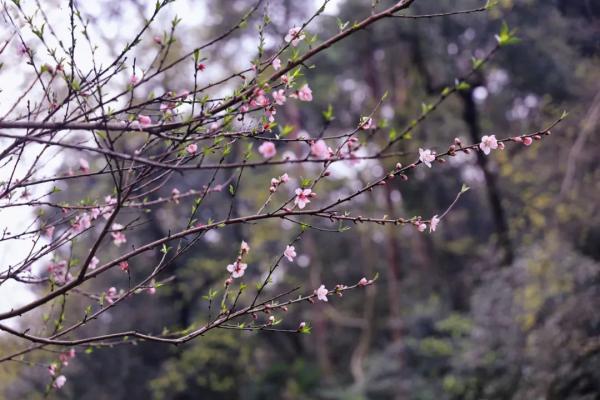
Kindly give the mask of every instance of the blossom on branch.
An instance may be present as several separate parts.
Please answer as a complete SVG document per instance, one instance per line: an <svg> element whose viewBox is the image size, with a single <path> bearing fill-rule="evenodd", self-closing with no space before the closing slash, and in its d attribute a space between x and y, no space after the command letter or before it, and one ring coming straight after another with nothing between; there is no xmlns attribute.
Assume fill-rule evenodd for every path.
<svg viewBox="0 0 600 400"><path fill-rule="evenodd" d="M423 163L428 167L431 168L431 162L435 161L436 157L434 152L432 150L428 149L423 150L422 148L419 148L419 160Z"/></svg>
<svg viewBox="0 0 600 400"><path fill-rule="evenodd" d="M295 190L296 196L294 202L294 204L298 206L299 209L304 209L306 205L306 204L310 203L310 199L309 198L313 196L312 190L310 189L304 189L298 188Z"/></svg>
<svg viewBox="0 0 600 400"><path fill-rule="evenodd" d="M300 42L301 41L305 39L305 35L301 32L301 28L297 27L293 26L295 27L290 28L287 35L284 38L286 42L291 44L295 48Z"/></svg>
<svg viewBox="0 0 600 400"><path fill-rule="evenodd" d="M488 136L486 135L482 137L481 142L479 145L480 149L484 152L484 154L488 155L492 149L497 149L498 147L498 143L496 138L495 135L490 135Z"/></svg>
<svg viewBox="0 0 600 400"><path fill-rule="evenodd" d="M317 297L317 299L321 301L328 302L328 300L327 296L329 291L327 290L323 284L320 287L314 291Z"/></svg>

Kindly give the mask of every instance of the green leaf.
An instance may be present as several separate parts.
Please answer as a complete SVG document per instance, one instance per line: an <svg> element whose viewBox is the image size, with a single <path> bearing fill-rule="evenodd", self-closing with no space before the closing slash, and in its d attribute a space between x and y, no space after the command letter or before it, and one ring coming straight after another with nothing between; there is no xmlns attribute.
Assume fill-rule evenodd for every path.
<svg viewBox="0 0 600 400"><path fill-rule="evenodd" d="M394 141L395 140L397 136L397 132L395 128L392 128L389 133L388 136L390 141Z"/></svg>
<svg viewBox="0 0 600 400"><path fill-rule="evenodd" d="M457 81L455 85L456 85L456 89L460 91L465 91L470 89L471 87L472 86L468 83L464 81Z"/></svg>
<svg viewBox="0 0 600 400"><path fill-rule="evenodd" d="M515 34L517 30L510 30L507 23L503 22L499 35L494 35L499 45L502 46L510 45L518 43L520 40Z"/></svg>
<svg viewBox="0 0 600 400"><path fill-rule="evenodd" d="M329 104L327 110L322 112L322 114L326 122L330 122L334 120L335 118L334 119L333 109L331 104Z"/></svg>

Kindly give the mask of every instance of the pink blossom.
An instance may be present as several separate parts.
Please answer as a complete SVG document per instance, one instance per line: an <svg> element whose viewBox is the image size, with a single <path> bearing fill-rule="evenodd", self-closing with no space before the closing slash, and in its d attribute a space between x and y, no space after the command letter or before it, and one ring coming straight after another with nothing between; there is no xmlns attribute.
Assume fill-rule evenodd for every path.
<svg viewBox="0 0 600 400"><path fill-rule="evenodd" d="M274 102L278 105L284 105L286 101L285 91L282 89L272 92L274 93L272 94Z"/></svg>
<svg viewBox="0 0 600 400"><path fill-rule="evenodd" d="M63 387L66 382L67 378L63 375L61 375L57 377L54 382L53 385L54 388L59 389Z"/></svg>
<svg viewBox="0 0 600 400"><path fill-rule="evenodd" d="M71 227L74 233L77 234L82 232L87 229L91 228L91 219L89 215L90 214L84 213L77 217L75 221Z"/></svg>
<svg viewBox="0 0 600 400"><path fill-rule="evenodd" d="M131 75L129 79L129 84L133 86L134 86L139 83L141 79L135 73Z"/></svg>
<svg viewBox="0 0 600 400"><path fill-rule="evenodd" d="M245 113L249 111L249 105L247 104L243 104L242 106L241 104L240 111L241 113Z"/></svg>
<svg viewBox="0 0 600 400"><path fill-rule="evenodd" d="M267 141L260 145L258 148L259 153L266 159L270 159L276 155L276 148L274 143L269 141Z"/></svg>
<svg viewBox="0 0 600 400"><path fill-rule="evenodd" d="M116 199L111 197L112 196L106 196L105 199L106 206L102 208L101 212L102 212L104 220L105 219L109 219L111 214L112 214L112 210L117 201Z"/></svg>
<svg viewBox="0 0 600 400"><path fill-rule="evenodd" d="M359 127L364 130L369 130L375 128L375 125L372 118L366 117L361 118L361 119Z"/></svg>
<svg viewBox="0 0 600 400"><path fill-rule="evenodd" d="M297 96L298 94L298 99L302 101L308 102L312 101L313 97L312 96L312 91L309 86L308 84L304 84L298 91Z"/></svg>
<svg viewBox="0 0 600 400"><path fill-rule="evenodd" d="M279 177L280 182L283 183L287 183L289 181L289 177L287 173L285 173Z"/></svg>
<svg viewBox="0 0 600 400"><path fill-rule="evenodd" d="M74 349L70 349L69 351L61 353L59 356L60 361L61 361L64 366L68 366L70 360L74 358L75 356L75 351Z"/></svg>
<svg viewBox="0 0 600 400"><path fill-rule="evenodd" d="M90 261L88 265L90 270L91 268L92 270L96 268L99 262L99 260L95 255Z"/></svg>
<svg viewBox="0 0 600 400"><path fill-rule="evenodd" d="M51 376L55 376L57 367L57 364L55 363L53 363L48 366L48 371Z"/></svg>
<svg viewBox="0 0 600 400"><path fill-rule="evenodd" d="M129 265L127 261L123 261L118 264L120 269L123 271L128 271L129 269Z"/></svg>
<svg viewBox="0 0 600 400"><path fill-rule="evenodd" d="M138 121L141 127L147 127L151 125L152 123L151 117L141 114L139 115L138 116Z"/></svg>
<svg viewBox="0 0 600 400"><path fill-rule="evenodd" d="M55 229L55 227L53 226L48 226L43 229L44 233L47 237L51 239L53 236Z"/></svg>
<svg viewBox="0 0 600 400"><path fill-rule="evenodd" d="M368 280L366 279L368 278L364 277L360 279L358 283L358 286L364 287L369 285L373 283L373 280Z"/></svg>
<svg viewBox="0 0 600 400"><path fill-rule="evenodd" d="M320 159L328 159L330 156L330 152L328 147L324 140L320 139L319 139L311 145L310 150L311 148L311 154L316 157Z"/></svg>
<svg viewBox="0 0 600 400"><path fill-rule="evenodd" d="M120 246L122 243L126 243L126 238L125 234L121 231L123 228L123 226L119 224L115 223L112 226L112 230L116 232L111 232L111 234L113 238L113 242L116 246Z"/></svg>
<svg viewBox="0 0 600 400"><path fill-rule="evenodd" d="M88 173L90 169L89 164L87 160L83 158L80 158L79 160L80 170L84 173Z"/></svg>
<svg viewBox="0 0 600 400"><path fill-rule="evenodd" d="M301 32L301 28L295 26L291 28L290 29L285 37L285 41L288 43L291 43L292 46L295 47L299 44L300 41L305 39L305 35Z"/></svg>
<svg viewBox="0 0 600 400"><path fill-rule="evenodd" d="M318 299L318 300L326 302L328 301L327 296L329 291L327 290L323 284L319 287L319 288L315 290L315 293Z"/></svg>
<svg viewBox="0 0 600 400"><path fill-rule="evenodd" d="M90 212L92 220L94 220L98 218L102 213L101 209L97 207L92 209L91 210Z"/></svg>
<svg viewBox="0 0 600 400"><path fill-rule="evenodd" d="M434 215L431 219L430 224L430 233L435 231L440 221L440 218L438 218L438 215Z"/></svg>
<svg viewBox="0 0 600 400"><path fill-rule="evenodd" d="M197 64L196 68L197 70L202 72L203 71L206 69L206 65L204 63L200 63L198 64Z"/></svg>
<svg viewBox="0 0 600 400"><path fill-rule="evenodd" d="M289 262L293 262L297 254L294 246L291 246L287 245L285 251L284 250L284 255L288 260Z"/></svg>
<svg viewBox="0 0 600 400"><path fill-rule="evenodd" d="M115 287L111 287L107 290L105 298L109 304L113 304L116 299L117 299L118 295L117 289Z"/></svg>
<svg viewBox="0 0 600 400"><path fill-rule="evenodd" d="M154 286L150 286L147 290L150 295L154 295L156 292L156 287Z"/></svg>
<svg viewBox="0 0 600 400"><path fill-rule="evenodd" d="M276 72L277 71L281 68L281 60L279 58L275 58L272 62L272 66Z"/></svg>
<svg viewBox="0 0 600 400"><path fill-rule="evenodd" d="M417 228L419 231L420 232L424 232L426 230L427 226L425 223L419 223L417 227Z"/></svg>
<svg viewBox="0 0 600 400"><path fill-rule="evenodd" d="M246 242L242 240L240 247L240 253L242 256L247 254L250 250L250 247L247 242Z"/></svg>
<svg viewBox="0 0 600 400"><path fill-rule="evenodd" d="M533 141L531 137L524 137L523 136L522 141L525 146L529 146L531 145Z"/></svg>
<svg viewBox="0 0 600 400"><path fill-rule="evenodd" d="M431 162L435 161L435 152L429 149L424 150L420 148L419 149L419 157L420 161L430 168L431 168Z"/></svg>
<svg viewBox="0 0 600 400"><path fill-rule="evenodd" d="M234 278L238 278L243 276L247 267L247 264L238 260L233 263L234 264L229 264L227 267L227 271L230 272L232 277Z"/></svg>
<svg viewBox="0 0 600 400"><path fill-rule="evenodd" d="M29 48L24 44L20 44L17 49L17 53L21 56L25 55L29 53Z"/></svg>
<svg viewBox="0 0 600 400"><path fill-rule="evenodd" d="M481 142L479 145L480 149L484 152L484 154L488 155L492 149L497 149L498 147L498 143L496 138L495 135L490 135L488 136L486 135L482 137Z"/></svg>
<svg viewBox="0 0 600 400"><path fill-rule="evenodd" d="M282 75L280 79L281 79L281 81L286 87L290 85L293 79L293 77L286 75Z"/></svg>
<svg viewBox="0 0 600 400"><path fill-rule="evenodd" d="M196 153L198 148L197 144L193 143L191 143L186 147L186 151L190 154L192 154L192 155Z"/></svg>
<svg viewBox="0 0 600 400"><path fill-rule="evenodd" d="M157 44L162 46L163 44L162 38L159 36L157 35L153 37L153 41Z"/></svg>
<svg viewBox="0 0 600 400"><path fill-rule="evenodd" d="M304 189L298 188L295 190L296 196L294 202L298 207L300 209L301 209L305 208L306 204L310 203L309 197L311 197L312 193L312 189Z"/></svg>
<svg viewBox="0 0 600 400"><path fill-rule="evenodd" d="M175 204L179 204L179 200L180 192L177 188L173 188L171 194L172 199L174 200Z"/></svg>

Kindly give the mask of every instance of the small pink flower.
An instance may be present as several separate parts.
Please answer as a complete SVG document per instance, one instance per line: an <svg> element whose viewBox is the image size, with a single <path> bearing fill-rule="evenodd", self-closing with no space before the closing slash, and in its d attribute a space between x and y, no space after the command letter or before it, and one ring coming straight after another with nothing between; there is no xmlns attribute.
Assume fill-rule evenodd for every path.
<svg viewBox="0 0 600 400"><path fill-rule="evenodd" d="M285 251L284 250L284 255L288 260L289 262L293 262L297 254L294 246L291 246L287 245Z"/></svg>
<svg viewBox="0 0 600 400"><path fill-rule="evenodd" d="M301 28L295 26L291 28L290 29L285 37L285 40L287 43L291 43L292 46L295 47L299 44L299 42L305 39L305 35L301 32Z"/></svg>
<svg viewBox="0 0 600 400"><path fill-rule="evenodd" d="M419 231L420 232L424 232L426 230L427 226L425 223L420 223L417 227L417 228Z"/></svg>
<svg viewBox="0 0 600 400"><path fill-rule="evenodd" d="M63 387L66 382L67 378L63 375L61 375L57 377L54 382L53 385L54 388L59 389Z"/></svg>
<svg viewBox="0 0 600 400"><path fill-rule="evenodd" d="M272 92L274 93L272 94L274 102L278 105L284 105L286 101L285 91L282 89Z"/></svg>
<svg viewBox="0 0 600 400"><path fill-rule="evenodd" d="M88 173L90 170L89 164L87 160L83 158L80 158L79 160L80 170L84 173Z"/></svg>
<svg viewBox="0 0 600 400"><path fill-rule="evenodd" d="M368 278L364 277L360 279L358 283L358 286L363 287L367 286L373 283L373 280L368 280L366 279Z"/></svg>
<svg viewBox="0 0 600 400"><path fill-rule="evenodd" d="M248 254L249 250L250 252L250 247L247 242L246 242L242 240L240 247L240 253L242 256Z"/></svg>
<svg viewBox="0 0 600 400"><path fill-rule="evenodd" d="M269 141L262 143L258 148L259 153L266 159L270 159L276 155L276 148L274 143Z"/></svg>
<svg viewBox="0 0 600 400"><path fill-rule="evenodd" d="M180 192L177 188L173 188L171 194L171 196L175 204L179 204L179 200Z"/></svg>
<svg viewBox="0 0 600 400"><path fill-rule="evenodd" d="M91 228L91 219L89 215L90 214L84 213L77 217L75 221L71 227L74 233L77 234L82 232L87 229Z"/></svg>
<svg viewBox="0 0 600 400"><path fill-rule="evenodd" d="M279 58L275 58L272 62L272 66L276 72L277 71L281 68L281 60Z"/></svg>
<svg viewBox="0 0 600 400"><path fill-rule="evenodd" d="M375 125L372 118L366 117L362 117L359 125L360 129L365 130L369 130L375 128Z"/></svg>
<svg viewBox="0 0 600 400"><path fill-rule="evenodd" d="M329 291L327 290L323 284L319 287L319 288L315 290L315 293L318 299L318 300L326 302L328 301L327 296Z"/></svg>
<svg viewBox="0 0 600 400"><path fill-rule="evenodd" d="M522 141L525 146L529 146L531 145L533 141L531 137L524 137L523 136Z"/></svg>
<svg viewBox="0 0 600 400"><path fill-rule="evenodd" d="M281 79L281 81L286 87L289 86L293 79L294 78L287 75L282 75L280 79Z"/></svg>
<svg viewBox="0 0 600 400"><path fill-rule="evenodd" d="M312 101L313 97L312 96L312 91L309 86L308 84L304 84L298 91L297 96L298 94L298 99L302 101L308 102Z"/></svg>
<svg viewBox="0 0 600 400"><path fill-rule="evenodd" d="M111 287L107 290L105 298L109 304L113 304L116 299L117 299L118 295L117 289L115 287Z"/></svg>
<svg viewBox="0 0 600 400"><path fill-rule="evenodd" d="M311 154L316 157L320 159L328 159L330 156L330 152L328 147L324 140L320 139L319 139L311 145L310 150L311 148Z"/></svg>
<svg viewBox="0 0 600 400"><path fill-rule="evenodd" d="M102 213L102 211L99 207L95 207L97 208L94 208L90 211L91 217L94 220L98 218Z"/></svg>
<svg viewBox="0 0 600 400"><path fill-rule="evenodd" d="M199 63L196 67L197 70L202 72L203 71L206 69L206 65L202 63Z"/></svg>
<svg viewBox="0 0 600 400"><path fill-rule="evenodd" d="M129 270L129 265L127 261L123 261L118 264L120 269L125 272Z"/></svg>
<svg viewBox="0 0 600 400"><path fill-rule="evenodd" d="M482 137L481 142L479 145L480 149L484 152L484 154L488 155L492 149L497 149L498 147L498 143L496 138L495 135L490 135L488 136L486 135Z"/></svg>
<svg viewBox="0 0 600 400"><path fill-rule="evenodd" d="M57 364L55 363L53 363L48 366L48 371L51 376L55 376L57 368Z"/></svg>
<svg viewBox="0 0 600 400"><path fill-rule="evenodd" d="M424 150L420 148L419 149L419 157L420 161L424 163L427 167L431 168L431 162L435 161L435 152L432 152L434 151L428 149Z"/></svg>
<svg viewBox="0 0 600 400"><path fill-rule="evenodd" d="M150 295L154 295L156 292L156 287L154 286L150 286L147 290Z"/></svg>
<svg viewBox="0 0 600 400"><path fill-rule="evenodd" d="M93 269L97 268L98 262L99 264L99 260L95 255L90 261L88 265L90 267L88 268L93 270Z"/></svg>
<svg viewBox="0 0 600 400"><path fill-rule="evenodd" d="M147 127L151 125L152 123L151 117L141 114L139 115L138 116L138 121L141 127Z"/></svg>
<svg viewBox="0 0 600 400"><path fill-rule="evenodd" d="M279 177L280 182L283 183L287 183L289 181L289 177L287 173L285 173Z"/></svg>
<svg viewBox="0 0 600 400"><path fill-rule="evenodd" d="M162 38L159 36L157 35L153 37L153 41L157 44L162 46L163 44Z"/></svg>
<svg viewBox="0 0 600 400"><path fill-rule="evenodd" d="M304 189L298 188L295 190L296 196L294 202L298 207L300 209L301 209L305 208L306 204L310 203L309 197L311 197L312 193L312 189Z"/></svg>
<svg viewBox="0 0 600 400"><path fill-rule="evenodd" d="M190 144L186 147L186 151L190 154L192 154L192 155L196 153L198 148L197 144L193 143L191 144Z"/></svg>
<svg viewBox="0 0 600 400"><path fill-rule="evenodd" d="M435 231L440 221L440 218L438 218L438 215L434 215L431 219L430 224L430 233Z"/></svg>
<svg viewBox="0 0 600 400"><path fill-rule="evenodd" d="M22 44L20 44L17 49L17 53L21 56L25 55L29 53L29 49L26 45Z"/></svg>
<svg viewBox="0 0 600 400"><path fill-rule="evenodd" d="M249 106L248 104L244 104L240 107L240 111L241 113L245 113L249 111Z"/></svg>
<svg viewBox="0 0 600 400"><path fill-rule="evenodd" d="M50 239L52 238L55 230L55 227L53 226L48 226L46 227L45 227L43 231L44 231L45 236L49 238Z"/></svg>
<svg viewBox="0 0 600 400"><path fill-rule="evenodd" d="M244 274L247 267L247 264L239 261L235 261L233 264L229 264L227 267L227 271L231 273L231 277L236 278L242 277Z"/></svg>
<svg viewBox="0 0 600 400"><path fill-rule="evenodd" d="M111 236L113 237L113 242L116 246L120 246L122 243L126 243L126 238L125 234L121 231L123 228L123 226L119 224L115 223L112 226L112 230L115 232L111 232Z"/></svg>
<svg viewBox="0 0 600 400"><path fill-rule="evenodd" d="M131 75L129 79L129 84L133 86L134 86L140 82L141 78L142 77L138 77L135 73Z"/></svg>

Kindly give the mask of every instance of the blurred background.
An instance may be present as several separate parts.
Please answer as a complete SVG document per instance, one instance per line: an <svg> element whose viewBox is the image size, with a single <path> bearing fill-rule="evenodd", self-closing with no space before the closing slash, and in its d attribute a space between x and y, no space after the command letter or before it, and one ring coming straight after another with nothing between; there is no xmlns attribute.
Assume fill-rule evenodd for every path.
<svg viewBox="0 0 600 400"><path fill-rule="evenodd" d="M501 0L491 12L430 19L396 19L383 21L320 54L304 74L315 95L312 103L289 102L277 115L277 122L316 137L326 126L328 135L349 130L388 92L388 97L376 114L376 121L386 121L385 135L369 138L369 149L378 149L392 129L398 132L421 112L421 103L429 102L471 68L472 57L481 58L493 48L503 20L516 30L520 43L502 49L469 82L471 86L450 98L396 147L412 154L404 158L339 166L318 193L320 198L336 197L392 168L397 161L412 162L419 147L444 151L456 136L466 143L478 142L481 135L513 136L543 129L567 110L570 116L547 137L529 147L514 144L487 157L459 156L433 169L418 168L408 182L392 181L383 189L359 198L349 208L370 216L429 217L446 209L464 182L470 189L432 235L419 233L414 228L360 224L343 233L308 231L297 246L297 265L286 265L275 278L275 290L298 285L310 290L325 282L328 287L380 274L376 284L325 303L292 307L282 323L290 328L305 320L313 327L310 335L218 330L178 348L152 344L82 349L64 372L69 382L49 398L98 399L600 399L600 170L598 165L600 108L600 3L590 0ZM247 275L258 279L285 243L297 234L296 227L273 220L249 227L237 226L209 234L172 268L178 278L159 289L154 297L133 298L82 331L92 335L133 327L146 332L189 327L206 311L202 295L222 285L230 259L244 238L252 247ZM138 48L140 60L175 13L184 19L171 58L233 26L254 2L250 0L181 1ZM0 363L0 399L41 399L48 381L47 352L38 352L21 362ZM225 44L207 52L207 80L247 67L259 41L254 27L262 19L263 7L246 29L235 33ZM83 14L108 30L97 34L106 43L120 43L128 38L109 27L139 24L149 5L134 1L81 3ZM268 5L267 45L276 46L292 25L301 23L319 7L311 1L273 0ZM241 215L260 205L270 177L286 172L298 177L315 173L311 166L295 166L287 169L250 171L234 202L234 214ZM356 22L371 13L371 0L337 0L307 30L323 39L337 33L339 20ZM151 223L132 240L138 243L154 240L185 224L189 208L172 205L145 216ZM415 15L480 7L484 1L416 0L409 13ZM230 195L223 191L202 204L201 219L207 220L228 211ZM91 180L56 195L56 200L79 201L73 194L85 190L92 198L106 195L107 188ZM182 90L190 85L189 73L172 70L151 90ZM180 191L199 186L209 178L197 171L175 178ZM0 353L6 354L24 346L4 335L0 337ZM120 284L116 276L106 275L92 283L99 290ZM71 300L70 311L79 314L88 303ZM331 104L335 119L328 124L321 114ZM301 152L293 143L279 152ZM380 1L379 9L393 2Z"/></svg>

